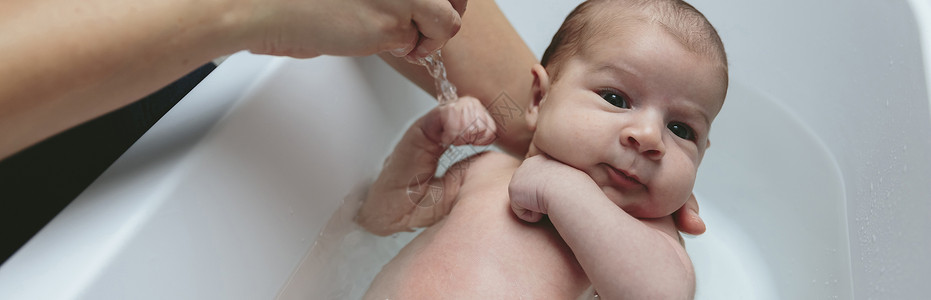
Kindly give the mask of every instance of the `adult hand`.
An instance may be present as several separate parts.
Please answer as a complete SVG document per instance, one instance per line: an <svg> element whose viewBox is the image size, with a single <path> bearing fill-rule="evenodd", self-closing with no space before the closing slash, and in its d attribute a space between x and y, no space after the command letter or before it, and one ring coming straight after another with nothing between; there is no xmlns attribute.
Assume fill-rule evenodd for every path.
<svg viewBox="0 0 931 300"><path fill-rule="evenodd" d="M703 221L699 215L699 208L694 194L692 194L684 205L673 214L676 225L679 231L693 235L699 235L705 233L706 227Z"/></svg>
<svg viewBox="0 0 931 300"><path fill-rule="evenodd" d="M459 31L467 0L307 0L303 1L273 0L259 2L248 0L233 0L250 3L251 21L245 28L251 44L247 46L253 53L280 55L304 58L325 55L363 56L388 51L396 56L424 57L442 46Z"/></svg>

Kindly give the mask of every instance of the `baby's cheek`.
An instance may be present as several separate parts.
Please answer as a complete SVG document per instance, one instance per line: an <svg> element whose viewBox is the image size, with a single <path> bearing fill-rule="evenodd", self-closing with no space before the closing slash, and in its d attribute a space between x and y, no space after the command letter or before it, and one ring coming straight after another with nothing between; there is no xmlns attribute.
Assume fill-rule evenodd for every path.
<svg viewBox="0 0 931 300"><path fill-rule="evenodd" d="M573 149L568 145L578 145L579 141L573 140L578 136L565 128L548 128L545 130L538 130L533 142L537 149L549 155L560 162L564 163L576 168L582 168L579 157L585 157L579 153L577 149Z"/></svg>
<svg viewBox="0 0 931 300"><path fill-rule="evenodd" d="M692 163L688 161L683 161L678 164L679 170L673 174L669 174L665 178L671 179L665 183L664 197L665 201L664 209L670 213L670 214L682 206L689 198L692 193L692 191L696 177L696 169Z"/></svg>

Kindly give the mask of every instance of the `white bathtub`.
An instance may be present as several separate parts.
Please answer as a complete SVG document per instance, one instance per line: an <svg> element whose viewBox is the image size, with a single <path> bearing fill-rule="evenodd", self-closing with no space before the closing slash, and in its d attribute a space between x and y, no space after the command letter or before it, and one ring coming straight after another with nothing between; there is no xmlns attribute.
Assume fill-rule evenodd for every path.
<svg viewBox="0 0 931 300"><path fill-rule="evenodd" d="M761 1L694 0L720 31L730 56L732 82L726 105L712 131L713 144L701 168L696 190L709 231L686 242L698 271L698 299L916 299L928 294L923 287L931 278L931 217L931 111L929 105L931 58L931 4L926 1L823 0ZM144 136L76 200L0 268L0 299L214 299L327 298L300 283L301 274L314 273L302 263L327 221L354 186L372 177L405 124L434 105L428 97L375 58L322 58L303 60L237 54L219 67ZM574 1L509 0L498 3L539 56Z"/></svg>

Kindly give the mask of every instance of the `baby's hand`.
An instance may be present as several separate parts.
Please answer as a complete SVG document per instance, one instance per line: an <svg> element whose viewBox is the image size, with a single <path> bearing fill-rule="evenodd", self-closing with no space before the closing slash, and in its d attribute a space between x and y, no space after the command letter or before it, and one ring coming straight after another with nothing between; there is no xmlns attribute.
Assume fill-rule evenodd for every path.
<svg viewBox="0 0 931 300"><path fill-rule="evenodd" d="M495 141L496 135L496 126L493 118L479 100L473 97L464 96L455 101L436 107L423 117L421 127L426 137L444 148L450 145L456 146L469 144L478 145L488 145Z"/></svg>
<svg viewBox="0 0 931 300"><path fill-rule="evenodd" d="M543 214L547 214L547 199L553 198L554 193L571 193L574 186L578 188L578 184L587 180L591 181L590 177L583 172L553 159L544 154L526 158L515 172L509 184L509 194L512 211L521 219L528 222L536 222L540 220Z"/></svg>

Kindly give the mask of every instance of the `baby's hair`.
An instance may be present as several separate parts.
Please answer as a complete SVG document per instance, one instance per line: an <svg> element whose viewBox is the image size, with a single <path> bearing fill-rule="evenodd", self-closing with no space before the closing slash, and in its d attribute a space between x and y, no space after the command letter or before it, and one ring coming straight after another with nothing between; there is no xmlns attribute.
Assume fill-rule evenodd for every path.
<svg viewBox="0 0 931 300"><path fill-rule="evenodd" d="M681 0L589 0L576 7L567 17L553 38L551 43L544 53L541 64L548 69L554 79L558 76L559 65L569 57L576 55L591 43L590 39L599 33L610 28L610 22L599 21L599 17L635 19L660 26L691 52L722 62L725 82L727 81L727 60L723 44L716 30L705 17L705 16L691 5ZM603 5L616 5L607 10Z"/></svg>

